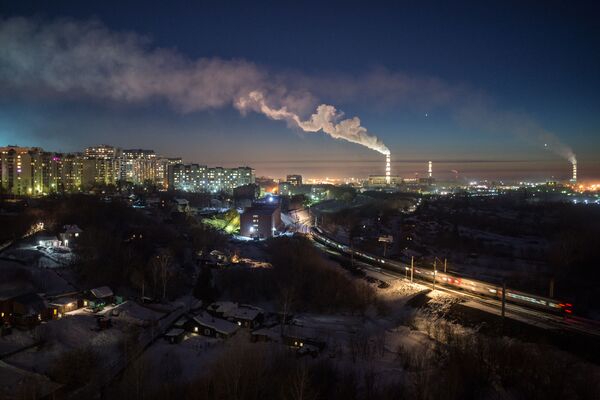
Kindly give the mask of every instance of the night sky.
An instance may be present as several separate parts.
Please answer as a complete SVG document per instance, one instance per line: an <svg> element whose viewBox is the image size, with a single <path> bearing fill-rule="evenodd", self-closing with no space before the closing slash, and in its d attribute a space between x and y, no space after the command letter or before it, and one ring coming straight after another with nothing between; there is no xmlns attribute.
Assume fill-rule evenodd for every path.
<svg viewBox="0 0 600 400"><path fill-rule="evenodd" d="M365 147L317 133L307 133L292 124L270 118L255 109L242 109L235 103L246 90L261 89L272 107L289 109L306 121L320 103L331 104L344 113L344 118L359 117L363 127L386 144L392 153L393 173L408 176L426 172L426 160L433 160L436 176L447 177L456 169L463 178L569 178L570 166L566 158L569 148L576 154L581 178L600 179L600 27L594 2L478 2L366 2L217 2L164 2L0 1L0 144L39 145L49 150L77 151L88 145L107 143L122 147L150 148L166 156L181 156L187 161L226 166L249 164L261 174L277 177L296 172L313 177L383 174L383 156ZM72 51L70 34L85 51ZM58 50L46 51L49 36ZM120 60L136 74L125 73ZM82 39L82 32L95 33Z"/></svg>

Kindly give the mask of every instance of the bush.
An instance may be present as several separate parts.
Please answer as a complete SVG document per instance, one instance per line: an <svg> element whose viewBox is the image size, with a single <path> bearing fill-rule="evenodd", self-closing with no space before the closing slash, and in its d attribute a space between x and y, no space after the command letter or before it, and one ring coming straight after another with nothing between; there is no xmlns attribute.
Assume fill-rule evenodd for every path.
<svg viewBox="0 0 600 400"><path fill-rule="evenodd" d="M93 378L97 371L98 357L96 353L90 348L84 348L82 349L75 349L62 353L55 361L52 368L49 372L49 376L54 380L65 385L70 389L77 388L84 385Z"/></svg>

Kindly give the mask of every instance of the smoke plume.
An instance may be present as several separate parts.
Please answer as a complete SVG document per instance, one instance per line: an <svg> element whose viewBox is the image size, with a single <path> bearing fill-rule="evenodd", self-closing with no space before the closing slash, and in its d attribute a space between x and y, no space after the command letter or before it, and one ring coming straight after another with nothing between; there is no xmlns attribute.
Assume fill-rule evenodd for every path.
<svg viewBox="0 0 600 400"><path fill-rule="evenodd" d="M346 140L386 154L390 152L378 138L368 133L357 117L340 120L343 114L330 105L321 104L308 120L303 121L298 115L315 103L314 97L303 90L291 91L262 69L251 63L241 60L225 60L214 58L191 60L172 50L150 48L148 39L138 35L112 32L99 22L76 22L62 19L48 24L22 17L0 21L0 90L14 90L16 94L37 96L44 95L85 96L133 103L154 100L165 100L181 112L189 112L233 105L243 112L251 110L262 113L273 120L283 120L307 132L323 132L334 138ZM277 104L279 108L267 106L267 96L270 104Z"/></svg>
<svg viewBox="0 0 600 400"><path fill-rule="evenodd" d="M306 132L316 132L321 131L336 139L341 139L361 145L386 155L390 154L389 150L382 141L375 136L371 135L361 124L359 117L341 120L343 113L337 111L335 107L330 105L324 104L319 105L316 111L308 120L302 121L300 117L295 113L288 110L285 106L280 108L273 108L267 105L264 95L260 92L254 91L245 96L241 97L236 101L235 106L243 112L250 110L262 113L271 119L287 121L290 125L298 127Z"/></svg>
<svg viewBox="0 0 600 400"><path fill-rule="evenodd" d="M575 154L571 148L560 140L554 133L550 132L542 127L537 122L527 115L514 112L501 111L487 105L479 98L477 103L468 103L463 105L458 113L458 118L461 122L498 134L503 135L507 133L511 133L522 140L535 146L552 152L573 164L577 163Z"/></svg>
<svg viewBox="0 0 600 400"><path fill-rule="evenodd" d="M526 115L498 110L484 94L464 85L452 85L442 80L429 77L418 77L380 69L363 76L346 76L338 74L318 77L283 73L275 74L248 61L213 58L191 59L172 49L153 47L149 39L134 33L113 32L98 21L84 22L68 20L43 21L25 18L0 19L0 95L5 96L91 98L130 103L164 101L183 113L234 106L242 113L250 111L261 113L274 120L281 120L306 132L323 132L331 137L359 144L384 154L389 154L389 150L378 138L367 131L357 117L344 119L343 114L333 106L317 102L316 95L325 101L366 101L370 104L390 104L427 111L437 108L449 108L453 115L473 129L503 135L510 133L538 147L554 152L572 163L576 162L574 152L555 135L547 131Z"/></svg>

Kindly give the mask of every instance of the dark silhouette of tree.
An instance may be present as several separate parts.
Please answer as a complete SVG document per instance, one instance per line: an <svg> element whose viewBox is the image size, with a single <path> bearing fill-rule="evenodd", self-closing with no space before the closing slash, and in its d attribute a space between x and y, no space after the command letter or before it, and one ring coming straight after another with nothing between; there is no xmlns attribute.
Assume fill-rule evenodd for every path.
<svg viewBox="0 0 600 400"><path fill-rule="evenodd" d="M211 268L207 266L203 266L199 275L197 279L196 284L193 290L193 295L197 298L202 301L203 305L208 305L212 303L216 300L218 294L213 281L213 276Z"/></svg>

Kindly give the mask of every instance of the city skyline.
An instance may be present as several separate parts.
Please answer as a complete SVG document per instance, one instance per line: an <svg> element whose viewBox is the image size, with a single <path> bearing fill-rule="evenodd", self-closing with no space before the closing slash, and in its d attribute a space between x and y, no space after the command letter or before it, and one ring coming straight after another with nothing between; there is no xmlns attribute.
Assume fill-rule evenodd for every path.
<svg viewBox="0 0 600 400"><path fill-rule="evenodd" d="M321 132L309 133L290 122L251 107L240 107L238 89L255 90L254 84L267 93L271 108L285 106L306 121L320 104L329 104L345 114L336 121L357 116L370 135L376 135L392 152L392 172L404 176L427 172L421 161L434 160L438 176L453 176L456 169L468 179L569 179L570 162L557 153L568 147L577 155L581 181L600 177L598 99L599 81L590 52L598 42L598 33L589 16L589 7L582 4L541 9L532 5L497 7L487 11L474 5L463 15L449 8L447 21L431 15L421 27L410 22L411 16L428 12L405 5L395 13L378 5L363 11L368 21L351 8L332 3L319 8L321 15L310 15L309 8L293 10L286 7L246 7L230 4L208 10L200 5L187 9L178 5L164 9L165 19L131 19L135 13L145 13L132 4L125 5L116 18L107 6L85 7L62 1L55 7L37 7L33 14L25 3L3 6L0 39L7 49L0 58L0 130L3 145L35 146L68 152L105 142L123 148L150 148L167 156L181 156L185 162L225 165L250 164L259 175L278 177L295 172L310 177L361 177L383 173L383 157L368 148L331 137ZM76 72L97 64L93 57L70 58L72 48L103 51L135 50L120 66L153 68L144 75L164 79L165 84L148 88L144 78L120 80L130 86L122 93L85 81L40 72L46 58L30 58L45 42L59 39L71 39L48 59L57 62L78 61L54 72ZM231 83L234 92L212 93L204 81L191 93L178 87L164 72L192 73L202 63L216 63L216 70L230 70L233 81L218 79L220 86ZM290 17L296 13L312 21L312 28L302 30ZM27 59L27 75L10 74ZM170 18L180 22L177 32L166 29ZM245 31L249 36L231 34L233 24ZM484 29L481 39L468 38L475 29ZM160 57L163 53L176 58L175 63ZM8 45L18 38L18 51ZM96 48L92 37L105 45ZM365 29L351 29L363 22ZM214 13L228 17L215 20Z"/></svg>

